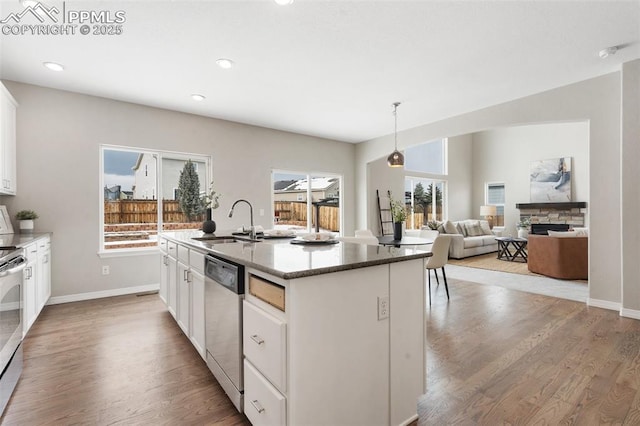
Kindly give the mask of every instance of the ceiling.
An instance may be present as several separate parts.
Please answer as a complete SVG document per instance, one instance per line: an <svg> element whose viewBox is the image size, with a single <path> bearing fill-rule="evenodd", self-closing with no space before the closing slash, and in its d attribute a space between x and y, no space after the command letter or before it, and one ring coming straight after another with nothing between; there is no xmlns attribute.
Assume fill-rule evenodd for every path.
<svg viewBox="0 0 640 426"><path fill-rule="evenodd" d="M0 78L343 141L358 142L393 133L392 102L403 102L398 108L399 131L618 70L621 63L640 57L640 1L335 1L297 0L290 6L277 6L272 0L238 1L66 1L42 0L43 4L67 10L125 11L122 35L0 35ZM17 0L1 0L0 19L25 9ZM613 45L622 46L618 53L603 60L597 52ZM64 64L65 72L52 72L41 65L45 60ZM231 58L236 64L230 71L219 68L215 62L218 58ZM194 102L189 95L196 93L207 96L203 102Z"/></svg>

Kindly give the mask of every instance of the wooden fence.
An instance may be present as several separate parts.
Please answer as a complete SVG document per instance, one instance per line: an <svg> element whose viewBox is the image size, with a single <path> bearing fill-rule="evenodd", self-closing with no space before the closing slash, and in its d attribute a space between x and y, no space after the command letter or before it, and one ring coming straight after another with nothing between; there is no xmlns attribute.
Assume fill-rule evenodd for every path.
<svg viewBox="0 0 640 426"><path fill-rule="evenodd" d="M306 224L307 218L307 202L276 201L274 204L274 218L278 224L296 224L294 225ZM319 226L323 229L336 232L340 230L339 213L339 206L319 206ZM315 228L316 220L316 207L312 206L312 224Z"/></svg>
<svg viewBox="0 0 640 426"><path fill-rule="evenodd" d="M113 200L104 202L104 224L110 224L141 223L157 223L157 200ZM174 200L162 200L163 210L162 215L164 223L188 223L186 215L181 212L178 201ZM202 222L204 219L204 214L194 218L192 222Z"/></svg>

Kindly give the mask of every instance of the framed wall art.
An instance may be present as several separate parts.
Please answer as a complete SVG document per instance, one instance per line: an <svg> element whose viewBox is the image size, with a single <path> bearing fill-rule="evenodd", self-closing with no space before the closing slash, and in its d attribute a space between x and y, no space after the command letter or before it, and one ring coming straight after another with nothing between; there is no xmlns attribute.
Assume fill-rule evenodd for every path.
<svg viewBox="0 0 640 426"><path fill-rule="evenodd" d="M531 164L530 173L530 203L557 202L571 202L571 190L572 182L571 178L572 160L571 156L551 159L536 161Z"/></svg>
<svg viewBox="0 0 640 426"><path fill-rule="evenodd" d="M13 234L13 229L11 221L6 206L0 204L0 234Z"/></svg>

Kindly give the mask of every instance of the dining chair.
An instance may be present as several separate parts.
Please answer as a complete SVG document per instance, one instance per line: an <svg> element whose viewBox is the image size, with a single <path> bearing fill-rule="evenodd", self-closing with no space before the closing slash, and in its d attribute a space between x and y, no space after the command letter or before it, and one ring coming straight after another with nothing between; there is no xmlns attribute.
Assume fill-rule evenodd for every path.
<svg viewBox="0 0 640 426"><path fill-rule="evenodd" d="M427 270L428 278L429 299L429 303L431 306L431 270L433 270L436 276L436 280L438 281L436 269L441 268L448 301L449 299L449 293L445 270L445 266L448 260L449 247L450 243L450 237L440 235L435 238L431 248L432 256L427 258L426 264L425 266Z"/></svg>

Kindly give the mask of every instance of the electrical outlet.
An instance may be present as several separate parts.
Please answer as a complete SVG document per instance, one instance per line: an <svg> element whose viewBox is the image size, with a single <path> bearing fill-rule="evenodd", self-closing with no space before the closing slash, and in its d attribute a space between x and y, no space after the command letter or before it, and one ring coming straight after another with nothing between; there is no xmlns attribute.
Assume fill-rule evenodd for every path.
<svg viewBox="0 0 640 426"><path fill-rule="evenodd" d="M378 304L378 320L383 320L389 318L389 298L390 297L387 296L383 297L379 297L377 298Z"/></svg>
<svg viewBox="0 0 640 426"><path fill-rule="evenodd" d="M109 275L110 273L110 267L107 265L103 265L102 268L102 274L105 275Z"/></svg>

